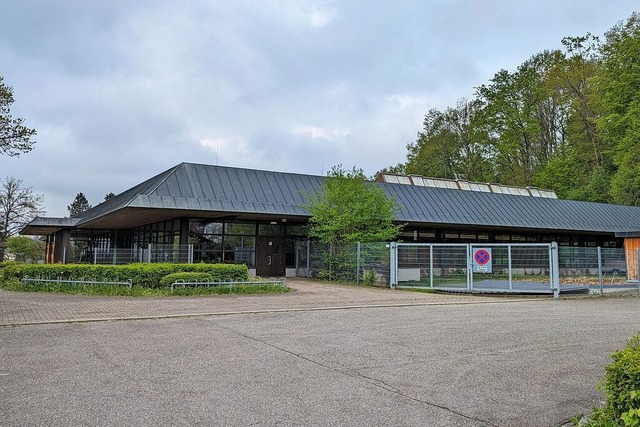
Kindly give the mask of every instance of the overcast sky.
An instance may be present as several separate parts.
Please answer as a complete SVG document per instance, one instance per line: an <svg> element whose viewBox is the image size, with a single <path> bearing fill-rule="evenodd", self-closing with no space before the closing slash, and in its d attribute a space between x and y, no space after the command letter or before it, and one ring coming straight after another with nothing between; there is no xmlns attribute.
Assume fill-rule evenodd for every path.
<svg viewBox="0 0 640 427"><path fill-rule="evenodd" d="M405 146L414 140L427 110L454 105L459 98L473 96L474 88L486 82L501 68L512 70L534 53L560 47L562 37L591 33L601 36L613 25L631 15L638 0L396 0L314 1L142 0L55 0L4 0L0 17L0 73L14 90L13 114L38 130L36 149L17 158L0 156L0 177L14 176L44 195L48 216L67 216L66 207L81 190L95 206L110 192L118 193L183 161L323 175L333 164L362 167L368 175L405 159Z"/></svg>

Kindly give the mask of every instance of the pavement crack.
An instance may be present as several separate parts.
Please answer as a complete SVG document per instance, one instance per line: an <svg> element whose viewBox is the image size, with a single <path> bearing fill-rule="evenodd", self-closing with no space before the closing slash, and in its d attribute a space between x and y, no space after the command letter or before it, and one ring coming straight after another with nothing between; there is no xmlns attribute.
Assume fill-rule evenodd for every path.
<svg viewBox="0 0 640 427"><path fill-rule="evenodd" d="M500 427L488 421L480 418L470 416L443 405L417 398L402 392L397 388L389 384L382 380L365 375L355 370L339 369L335 367L318 361L268 342L267 341L238 331L227 327L220 327L242 337L268 346L277 350L339 374L348 376L352 378L358 378L362 379L376 387L386 391L424 405L443 410L465 419L472 421L479 422L492 427Z"/></svg>
<svg viewBox="0 0 640 427"><path fill-rule="evenodd" d="M384 385L381 388L399 395L410 400L446 411L466 419L483 423L489 426L495 427L499 427L499 426L481 418L469 416L446 406L425 400L417 398L402 392L397 388L379 379L368 376L356 371L355 376L361 377L379 386Z"/></svg>

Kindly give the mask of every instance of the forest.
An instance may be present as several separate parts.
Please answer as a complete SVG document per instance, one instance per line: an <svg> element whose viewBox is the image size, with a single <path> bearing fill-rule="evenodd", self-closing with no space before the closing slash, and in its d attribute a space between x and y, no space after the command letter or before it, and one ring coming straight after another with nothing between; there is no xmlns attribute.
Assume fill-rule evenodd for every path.
<svg viewBox="0 0 640 427"><path fill-rule="evenodd" d="M460 99L457 103L442 110L432 109L426 113L422 128L414 142L407 144L406 162L386 168L386 172L416 174L435 177L538 187L555 190L559 198L640 206L640 12L634 12L629 18L615 25L601 38L591 34L563 38L562 49L544 51L533 55L513 71L499 70L488 82L477 87L471 99Z"/></svg>

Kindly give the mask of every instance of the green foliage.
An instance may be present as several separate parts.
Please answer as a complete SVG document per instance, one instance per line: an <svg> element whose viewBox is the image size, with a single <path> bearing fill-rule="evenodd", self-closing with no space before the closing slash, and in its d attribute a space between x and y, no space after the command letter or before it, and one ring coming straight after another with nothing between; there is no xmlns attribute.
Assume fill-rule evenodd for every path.
<svg viewBox="0 0 640 427"><path fill-rule="evenodd" d="M370 271L366 271L363 276L363 283L366 285L373 285L375 281L376 277L376 275L375 271L368 270Z"/></svg>
<svg viewBox="0 0 640 427"><path fill-rule="evenodd" d="M85 195L81 192L76 195L74 200L71 204L67 206L67 210L68 210L71 217L76 216L88 210L92 207L89 203Z"/></svg>
<svg viewBox="0 0 640 427"><path fill-rule="evenodd" d="M200 282L215 281L212 275L208 273L198 272L179 272L177 273L172 273L165 276L161 279L160 284L163 287L170 287L173 283L178 282Z"/></svg>
<svg viewBox="0 0 640 427"><path fill-rule="evenodd" d="M424 117L424 127L413 143L408 144L406 162L388 169L393 171L437 177L527 186L534 185L555 190L560 197L588 201L640 205L640 16L640 12L634 12L627 20L616 25L607 33L604 42L590 34L562 39L563 50L547 50L533 55L514 70L499 70L489 82L478 87L473 99L459 101L457 105L443 110L430 109Z"/></svg>
<svg viewBox="0 0 640 427"><path fill-rule="evenodd" d="M11 113L10 106L14 103L13 88L4 84L2 75L0 77L0 155L5 154L9 156L18 156L23 153L31 151L35 142L30 138L36 135L36 130L28 128L24 126L24 119L20 118L13 118Z"/></svg>
<svg viewBox="0 0 640 427"><path fill-rule="evenodd" d="M314 258L311 262L317 277L323 280L351 283L357 282L366 284L366 271L373 273L373 278L377 277L376 273L384 275L388 274L390 258L389 249L385 242L360 243L360 259L358 271L358 259L357 244L353 243L331 244L324 244L314 241L312 253Z"/></svg>
<svg viewBox="0 0 640 427"><path fill-rule="evenodd" d="M346 171L340 166L335 166L329 173L322 190L318 193L308 195L305 207L311 214L309 235L326 243L335 244L345 242L364 242L387 241L393 239L399 232L403 226L393 224L398 207L393 199L387 196L377 184L367 181L362 170L354 168L350 171Z"/></svg>
<svg viewBox="0 0 640 427"><path fill-rule="evenodd" d="M151 288L139 286L130 287L121 285L87 285L59 283L24 283L12 278L1 286L5 290L13 291L34 292L46 292L87 295L144 297L165 296L183 296L229 294L253 294L290 292L290 288L273 284L256 284L208 287L180 287L172 291L170 287Z"/></svg>
<svg viewBox="0 0 640 427"><path fill-rule="evenodd" d="M627 204L636 206L640 206L640 146L636 145L628 150L623 156L620 162L620 166L617 172L611 182L611 195L614 202L620 204Z"/></svg>
<svg viewBox="0 0 640 427"><path fill-rule="evenodd" d="M480 104L476 101L468 101L463 99L453 108L447 108L444 112L434 109L430 110L425 117L423 131L419 132L417 142L406 145L408 150L406 167L396 166L392 169L402 172L453 179L458 178L480 181L492 181L494 177L492 168L488 161L491 149L487 144L487 136L477 122L479 118L478 112Z"/></svg>
<svg viewBox="0 0 640 427"><path fill-rule="evenodd" d="M17 234L20 229L35 217L44 213L42 206L44 198L41 194L34 193L32 188L28 187L24 187L21 180L12 177L8 177L0 182L0 262L4 261L6 246L6 242L9 237Z"/></svg>
<svg viewBox="0 0 640 427"><path fill-rule="evenodd" d="M163 263L153 264L145 263L114 266L110 265L95 265L45 264L39 265L7 263L2 270L3 275L0 279L9 280L15 279L19 281L25 277L50 279L108 281L114 282L131 280L132 285L147 288L156 288L161 286L161 279L171 273L184 272L195 272L208 274L215 281L246 281L248 277L248 267L243 264L175 264Z"/></svg>
<svg viewBox="0 0 640 427"><path fill-rule="evenodd" d="M629 341L625 348L616 352L612 356L613 362L606 367L606 373L601 386L606 398L606 404L604 408L595 410L588 425L592 427L613 426L640 426L640 334Z"/></svg>
<svg viewBox="0 0 640 427"><path fill-rule="evenodd" d="M638 192L638 184L640 180L640 169L637 162L640 155L638 144L640 137L640 69L640 13L634 12L628 20L613 27L606 35L606 39L602 46L602 70L594 80L598 96L597 100L602 113L597 120L598 129L610 145L613 153L613 160L618 170L611 184L611 190L614 201L625 204L640 205L640 198Z"/></svg>
<svg viewBox="0 0 640 427"><path fill-rule="evenodd" d="M40 240L35 240L29 237L23 236L16 236L7 238L7 247L9 254L13 255L17 261L25 262L29 260L33 262L40 260L44 254L43 244Z"/></svg>

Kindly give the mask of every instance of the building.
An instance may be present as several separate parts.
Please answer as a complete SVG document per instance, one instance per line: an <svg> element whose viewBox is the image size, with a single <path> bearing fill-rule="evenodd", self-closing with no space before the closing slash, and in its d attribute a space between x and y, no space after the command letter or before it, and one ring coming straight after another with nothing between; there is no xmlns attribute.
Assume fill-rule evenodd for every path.
<svg viewBox="0 0 640 427"><path fill-rule="evenodd" d="M265 276L291 275L296 261L296 245L308 240L308 213L303 207L307 194L320 190L326 177L187 163L182 163L137 185L73 218L36 218L22 230L22 234L43 235L47 237L47 262L90 262L100 254L124 250L143 254L152 245L163 249L160 261L180 261L246 263L255 274ZM397 221L406 225L399 239L405 241L447 243L557 242L561 246L627 247L630 252L640 247L640 208L558 199L552 191L530 188L385 174L378 177L376 183L400 205ZM190 247L187 255L179 248Z"/></svg>

